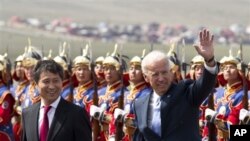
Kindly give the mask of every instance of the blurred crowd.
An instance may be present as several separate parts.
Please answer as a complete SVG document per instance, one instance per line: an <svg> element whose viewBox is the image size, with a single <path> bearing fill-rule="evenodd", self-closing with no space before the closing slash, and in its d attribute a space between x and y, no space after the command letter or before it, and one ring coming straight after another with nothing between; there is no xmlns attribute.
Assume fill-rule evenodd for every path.
<svg viewBox="0 0 250 141"><path fill-rule="evenodd" d="M184 39L187 44L193 44L198 39L197 34L200 29L204 28L203 26L192 28L185 25L180 24L176 25L169 25L162 23L153 22L146 24L137 24L121 25L110 23L105 22L101 22L96 25L87 25L83 23L78 23L69 18L65 18L55 19L51 21L42 21L36 18L24 18L16 16L11 16L7 22L2 22L2 26L18 27L20 25L38 29L55 33L67 34L76 36L89 38L101 40L105 42L121 40L129 42L134 42L157 43L168 43L172 41L178 42ZM241 43L246 44L250 44L250 25L233 24L227 27L216 27L213 32L216 37L216 43L229 45L230 44L235 44Z"/></svg>

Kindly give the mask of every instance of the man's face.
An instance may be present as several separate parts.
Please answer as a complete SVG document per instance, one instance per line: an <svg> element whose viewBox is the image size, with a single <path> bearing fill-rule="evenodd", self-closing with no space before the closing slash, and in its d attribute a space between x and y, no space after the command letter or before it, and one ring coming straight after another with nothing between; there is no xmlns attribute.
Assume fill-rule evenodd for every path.
<svg viewBox="0 0 250 141"><path fill-rule="evenodd" d="M146 72L145 77L145 79L151 86L157 94L162 95L166 93L170 86L172 82L173 77L171 76L171 72L169 66L168 68L167 61L165 60L160 60L162 61L158 61L152 64L148 67L148 72Z"/></svg>
<svg viewBox="0 0 250 141"><path fill-rule="evenodd" d="M142 73L141 66L139 65L131 65L129 69L129 79L132 83L136 84L140 82L144 81L143 74Z"/></svg>
<svg viewBox="0 0 250 141"><path fill-rule="evenodd" d="M238 79L238 73L237 66L233 64L227 64L223 66L223 75L225 80L230 81L234 81Z"/></svg>
<svg viewBox="0 0 250 141"><path fill-rule="evenodd" d="M83 84L91 80L91 71L90 71L88 66L86 65L83 65L76 67L75 71L76 77L79 83L79 84Z"/></svg>
<svg viewBox="0 0 250 141"><path fill-rule="evenodd" d="M47 103L51 104L52 103L57 99L61 92L62 88L62 80L59 75L60 74L55 74L47 71L40 73L40 78L37 84L38 89L40 93L41 98Z"/></svg>

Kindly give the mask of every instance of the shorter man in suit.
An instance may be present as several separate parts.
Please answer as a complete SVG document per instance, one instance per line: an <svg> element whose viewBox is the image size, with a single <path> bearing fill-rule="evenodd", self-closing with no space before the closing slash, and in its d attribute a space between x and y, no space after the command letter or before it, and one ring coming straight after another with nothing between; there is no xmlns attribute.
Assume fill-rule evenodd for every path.
<svg viewBox="0 0 250 141"><path fill-rule="evenodd" d="M22 139L24 141L63 141L61 140L70 141L81 141L83 140L88 141L92 140L91 134L92 134L89 118L85 110L80 107L68 102L59 96L60 95L62 88L63 72L63 68L53 60L46 60L38 62L34 70L34 78L41 97L41 102L35 104L23 110L22 115L23 134Z"/></svg>
<svg viewBox="0 0 250 141"><path fill-rule="evenodd" d="M137 129L134 135L134 141L183 141L197 141L201 140L199 133L199 127L198 123L199 115L199 106L212 90L214 86L216 78L216 64L214 60L213 38L207 30L203 30L200 34L200 45L195 46L197 51L205 60L205 67L204 72L198 80L183 80L178 83L173 83L171 75L171 66L168 57L164 52L158 51L151 51L142 61L142 69L145 79L151 86L153 90L150 94L137 99L134 103L134 111L137 125Z"/></svg>

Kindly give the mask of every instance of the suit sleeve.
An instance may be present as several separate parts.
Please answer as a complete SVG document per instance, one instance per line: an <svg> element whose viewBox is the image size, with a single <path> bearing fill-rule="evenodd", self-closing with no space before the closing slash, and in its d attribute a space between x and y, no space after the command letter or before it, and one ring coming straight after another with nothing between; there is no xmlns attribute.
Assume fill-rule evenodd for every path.
<svg viewBox="0 0 250 141"><path fill-rule="evenodd" d="M205 99L213 89L216 83L216 77L218 70L217 68L215 74L213 74L209 72L205 69L204 68L203 76L202 74L201 78L195 81L190 85L188 85L188 98L191 103L196 106L200 106L200 105Z"/></svg>
<svg viewBox="0 0 250 141"><path fill-rule="evenodd" d="M26 132L25 123L25 119L24 121L25 117L24 119L25 113L25 108L24 111L22 113L21 119L22 133L22 138L21 136L22 140L23 141L27 141Z"/></svg>
<svg viewBox="0 0 250 141"><path fill-rule="evenodd" d="M74 125L75 129L74 132L76 141L82 141L83 138L84 140L85 141L92 141L92 131L90 123L89 117L87 113L84 109L80 108L76 108L78 109L76 114L78 114L74 117L76 117L74 124L76 125Z"/></svg>

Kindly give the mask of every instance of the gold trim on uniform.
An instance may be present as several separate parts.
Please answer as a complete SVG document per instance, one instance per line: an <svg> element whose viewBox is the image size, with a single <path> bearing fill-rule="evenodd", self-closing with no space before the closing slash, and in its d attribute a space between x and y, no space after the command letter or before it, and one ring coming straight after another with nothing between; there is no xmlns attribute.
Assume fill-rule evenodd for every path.
<svg viewBox="0 0 250 141"><path fill-rule="evenodd" d="M36 83L34 82L33 81L29 87L29 89L28 93L31 99L32 103L33 104L38 102L39 100L40 102L40 95L37 95L36 97L35 93L36 87Z"/></svg>
<svg viewBox="0 0 250 141"><path fill-rule="evenodd" d="M100 101L99 99L99 103L102 101L107 101L108 100L110 95L114 93L117 89L121 88L122 84L121 86L121 81L120 80L118 81L113 84L109 86L108 85L105 93L105 94L99 97Z"/></svg>
<svg viewBox="0 0 250 141"><path fill-rule="evenodd" d="M15 93L16 97L18 97L23 94L22 91L23 93L23 88L24 90L29 83L29 81L27 80L24 81L20 82L15 91Z"/></svg>
<svg viewBox="0 0 250 141"><path fill-rule="evenodd" d="M93 84L92 80L85 83L86 84L77 87L76 89L76 93L74 97L75 100L78 101L82 99L83 97L83 95L82 94L86 92L87 89L93 86Z"/></svg>
<svg viewBox="0 0 250 141"><path fill-rule="evenodd" d="M134 100L134 98L135 98L137 93L141 90L147 86L146 83L147 82L141 82L137 84L138 85L131 86L132 88L129 94L128 96L127 94L127 100Z"/></svg>

